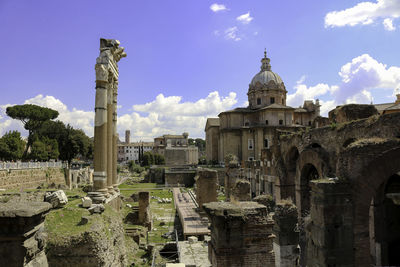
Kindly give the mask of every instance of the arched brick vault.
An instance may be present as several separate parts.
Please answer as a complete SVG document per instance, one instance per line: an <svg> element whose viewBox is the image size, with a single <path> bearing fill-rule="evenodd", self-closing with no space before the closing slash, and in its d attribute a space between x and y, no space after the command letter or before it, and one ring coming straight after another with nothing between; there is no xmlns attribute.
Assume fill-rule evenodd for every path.
<svg viewBox="0 0 400 267"><path fill-rule="evenodd" d="M309 209L309 199L310 195L309 180L302 178L303 170L306 166L307 168L311 165L314 166L317 171L320 178L326 177L327 175L331 173L328 162L329 157L327 153L324 148L320 147L316 147L314 148L307 148L301 152L297 161L297 166L296 170L295 183L296 205L300 216Z"/></svg>
<svg viewBox="0 0 400 267"><path fill-rule="evenodd" d="M340 178L348 180L351 185L351 189L353 208L353 234L354 266L371 266L372 262L370 255L369 230L369 212L371 200L374 198L380 187L390 176L400 171L400 140L391 140L384 143L376 144L371 144L360 147L351 148L341 153L338 164L338 174Z"/></svg>
<svg viewBox="0 0 400 267"><path fill-rule="evenodd" d="M329 156L325 149L321 147L311 148L306 149L300 153L299 158L297 162L296 175L295 182L296 186L301 185L305 182L301 180L301 173L303 169L306 164L311 164L317 169L319 177L324 177L330 174L331 172L328 164L329 160Z"/></svg>

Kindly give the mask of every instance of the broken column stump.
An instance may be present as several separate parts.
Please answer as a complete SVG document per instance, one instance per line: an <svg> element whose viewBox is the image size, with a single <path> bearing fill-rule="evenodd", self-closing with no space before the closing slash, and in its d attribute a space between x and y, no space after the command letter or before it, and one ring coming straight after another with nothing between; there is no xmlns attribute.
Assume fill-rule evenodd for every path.
<svg viewBox="0 0 400 267"><path fill-rule="evenodd" d="M44 251L45 241L45 235L43 232L43 226L45 217L52 207L50 203L42 202L18 202L16 203L6 203L0 205L0 262L10 267L19 266L48 266L47 258Z"/></svg>
<svg viewBox="0 0 400 267"><path fill-rule="evenodd" d="M139 192L138 196L139 200L139 217L138 215L139 224L146 226L151 230L151 224L150 205L150 193L148 192Z"/></svg>
<svg viewBox="0 0 400 267"><path fill-rule="evenodd" d="M196 184L196 200L201 210L204 203L215 202L217 201L217 180L218 176L217 171L208 169L201 169L197 171L197 174L195 178Z"/></svg>
<svg viewBox="0 0 400 267"><path fill-rule="evenodd" d="M273 240L272 229L274 224L272 220L268 215L266 207L255 202L240 202L235 204L230 202L213 202L202 205L209 218L211 223L211 240L209 243L209 259L212 266L225 267L262 267L275 266L274 254L272 244Z"/></svg>
<svg viewBox="0 0 400 267"><path fill-rule="evenodd" d="M246 180L240 179L241 180L237 180L232 191L231 196L231 201L250 201L251 199L251 186L250 182Z"/></svg>

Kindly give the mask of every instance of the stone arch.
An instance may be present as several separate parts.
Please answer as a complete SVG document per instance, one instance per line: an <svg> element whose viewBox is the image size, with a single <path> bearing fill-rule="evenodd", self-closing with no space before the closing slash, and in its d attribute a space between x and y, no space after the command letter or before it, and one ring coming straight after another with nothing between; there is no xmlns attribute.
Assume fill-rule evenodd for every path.
<svg viewBox="0 0 400 267"><path fill-rule="evenodd" d="M328 158L328 153L321 147L311 149L307 149L301 152L297 164L295 181L296 195L296 205L298 209L299 216L307 210L307 207L302 207L302 203L306 202L309 203L309 198L310 194L309 189L309 185L310 177L314 177L322 178L326 176L329 172Z"/></svg>
<svg viewBox="0 0 400 267"><path fill-rule="evenodd" d="M286 176L282 178L280 182L281 190L281 196L284 200L285 199L291 198L292 199L294 203L296 203L295 182L297 164L299 156L299 151L297 147L296 146L292 146L288 151L285 156Z"/></svg>
<svg viewBox="0 0 400 267"><path fill-rule="evenodd" d="M340 162L339 168L343 168L346 170L342 173L352 184L353 212L353 232L354 266L369 266L373 263L370 250L370 226L369 222L371 202L376 197L378 192L387 182L389 178L400 171L400 145L397 141L397 145L389 144L383 144L376 146L363 147L363 151L370 151L375 148L374 153L375 157L371 157L371 153L358 153L357 158L355 153L349 153L346 160ZM358 166L355 162L359 163Z"/></svg>

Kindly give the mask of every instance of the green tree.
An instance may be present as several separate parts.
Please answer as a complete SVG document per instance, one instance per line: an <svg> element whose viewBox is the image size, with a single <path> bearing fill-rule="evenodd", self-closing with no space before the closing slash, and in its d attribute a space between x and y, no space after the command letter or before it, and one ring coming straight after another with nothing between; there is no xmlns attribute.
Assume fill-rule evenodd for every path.
<svg viewBox="0 0 400 267"><path fill-rule="evenodd" d="M43 138L41 141L45 144L48 160L53 159L58 159L60 152L59 154L58 144L57 140L53 139L50 139L46 137L43 137Z"/></svg>
<svg viewBox="0 0 400 267"><path fill-rule="evenodd" d="M154 154L154 164L157 165L164 165L165 163L165 157L163 155L159 154Z"/></svg>
<svg viewBox="0 0 400 267"><path fill-rule="evenodd" d="M24 152L24 156L26 156L28 150L31 146L34 140L34 136L35 132L39 129L44 122L50 120L57 118L59 114L58 111L52 109L30 104L26 104L22 105L18 105L7 107L6 114L12 118L20 120L24 124L24 128L29 131L28 142Z"/></svg>
<svg viewBox="0 0 400 267"><path fill-rule="evenodd" d="M70 163L72 159L78 156L85 159L93 159L93 139L89 138L83 131L79 129L74 129L71 125L66 125L60 121L45 121L42 125L38 131L37 130L37 135L41 138L45 137L56 140L58 145L59 157L61 160L65 160Z"/></svg>
<svg viewBox="0 0 400 267"><path fill-rule="evenodd" d="M4 160L20 160L22 157L24 151L25 145L25 141L21 139L21 134L17 131L10 131L5 134L1 139L0 137L0 158Z"/></svg>
<svg viewBox="0 0 400 267"><path fill-rule="evenodd" d="M136 164L135 161L132 160L128 162L128 167L130 171L136 173L140 173L144 171L145 169L142 167Z"/></svg>
<svg viewBox="0 0 400 267"><path fill-rule="evenodd" d="M198 147L199 152L200 151L205 151L205 148L206 144L205 140L204 140L200 138L196 138L195 141L195 146Z"/></svg>
<svg viewBox="0 0 400 267"><path fill-rule="evenodd" d="M188 145L195 145L195 140L192 138L188 138Z"/></svg>
<svg viewBox="0 0 400 267"><path fill-rule="evenodd" d="M142 166L149 166L153 164L154 164L154 157L153 153L152 153L148 151L149 152L144 152L143 155Z"/></svg>
<svg viewBox="0 0 400 267"><path fill-rule="evenodd" d="M46 146L46 144L38 139L37 139L33 141L31 148L31 152L29 155L30 158L36 160L40 161L44 161L48 160L48 154Z"/></svg>

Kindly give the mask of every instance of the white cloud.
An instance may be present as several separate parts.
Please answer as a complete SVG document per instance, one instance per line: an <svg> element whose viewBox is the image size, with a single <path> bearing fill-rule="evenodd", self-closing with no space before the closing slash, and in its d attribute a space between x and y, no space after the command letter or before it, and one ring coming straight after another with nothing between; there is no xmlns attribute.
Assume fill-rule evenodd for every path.
<svg viewBox="0 0 400 267"><path fill-rule="evenodd" d="M385 19L383 23L386 30L394 30L392 19L400 17L400 0L377 0L377 2L363 2L359 3L353 7L344 10L338 11L329 12L325 17L325 27L340 27L345 26L366 25L370 24L374 22L378 19Z"/></svg>
<svg viewBox="0 0 400 267"><path fill-rule="evenodd" d="M210 7L211 10L216 13L217 12L224 11L222 10L227 10L226 6L222 4L213 3Z"/></svg>
<svg viewBox="0 0 400 267"><path fill-rule="evenodd" d="M304 76L299 80L295 87L295 92L287 95L287 101L288 105L295 106L301 105L305 99L306 100L319 98L332 99L328 101L321 100L321 114L326 115L329 110L337 105L352 103L370 103L373 99L374 94L383 95L385 91L390 90L394 95L394 90L400 86L400 67L393 66L389 67L379 62L367 54L354 58L349 62L343 65L339 73L340 78L342 79L339 85L330 85L321 83L314 86L306 86Z"/></svg>
<svg viewBox="0 0 400 267"><path fill-rule="evenodd" d="M249 24L254 18L250 16L250 12L243 14L237 17L236 20L244 24Z"/></svg>
<svg viewBox="0 0 400 267"><path fill-rule="evenodd" d="M225 39L229 40L240 41L241 39L242 38L238 37L238 29L235 25L234 27L229 28L225 30Z"/></svg>
<svg viewBox="0 0 400 267"><path fill-rule="evenodd" d="M170 96L166 97L162 94L159 94L154 101L141 105L133 105L134 112L130 114L125 114L119 118L118 131L122 133L127 129L133 130L133 137L144 140L151 140L156 136L168 133L180 133L187 131L191 136L198 137L204 136L204 128L207 117L214 117L223 111L231 108L237 103L236 94L232 92L226 97L221 97L217 91L211 93L205 98L200 99L195 102L182 102L182 97L178 96Z"/></svg>
<svg viewBox="0 0 400 267"><path fill-rule="evenodd" d="M388 31L394 31L396 29L394 25L393 24L393 19L387 18L386 19L385 18L383 22L384 28Z"/></svg>
<svg viewBox="0 0 400 267"><path fill-rule="evenodd" d="M336 86L330 86L326 84L322 83L309 87L308 86L304 84L305 78L304 74L296 84L297 85L293 88L295 89L295 93L287 95L287 104L290 106L296 107L302 105L304 101L305 100L309 100L316 99L320 97L329 93L330 95L338 89L338 87Z"/></svg>

